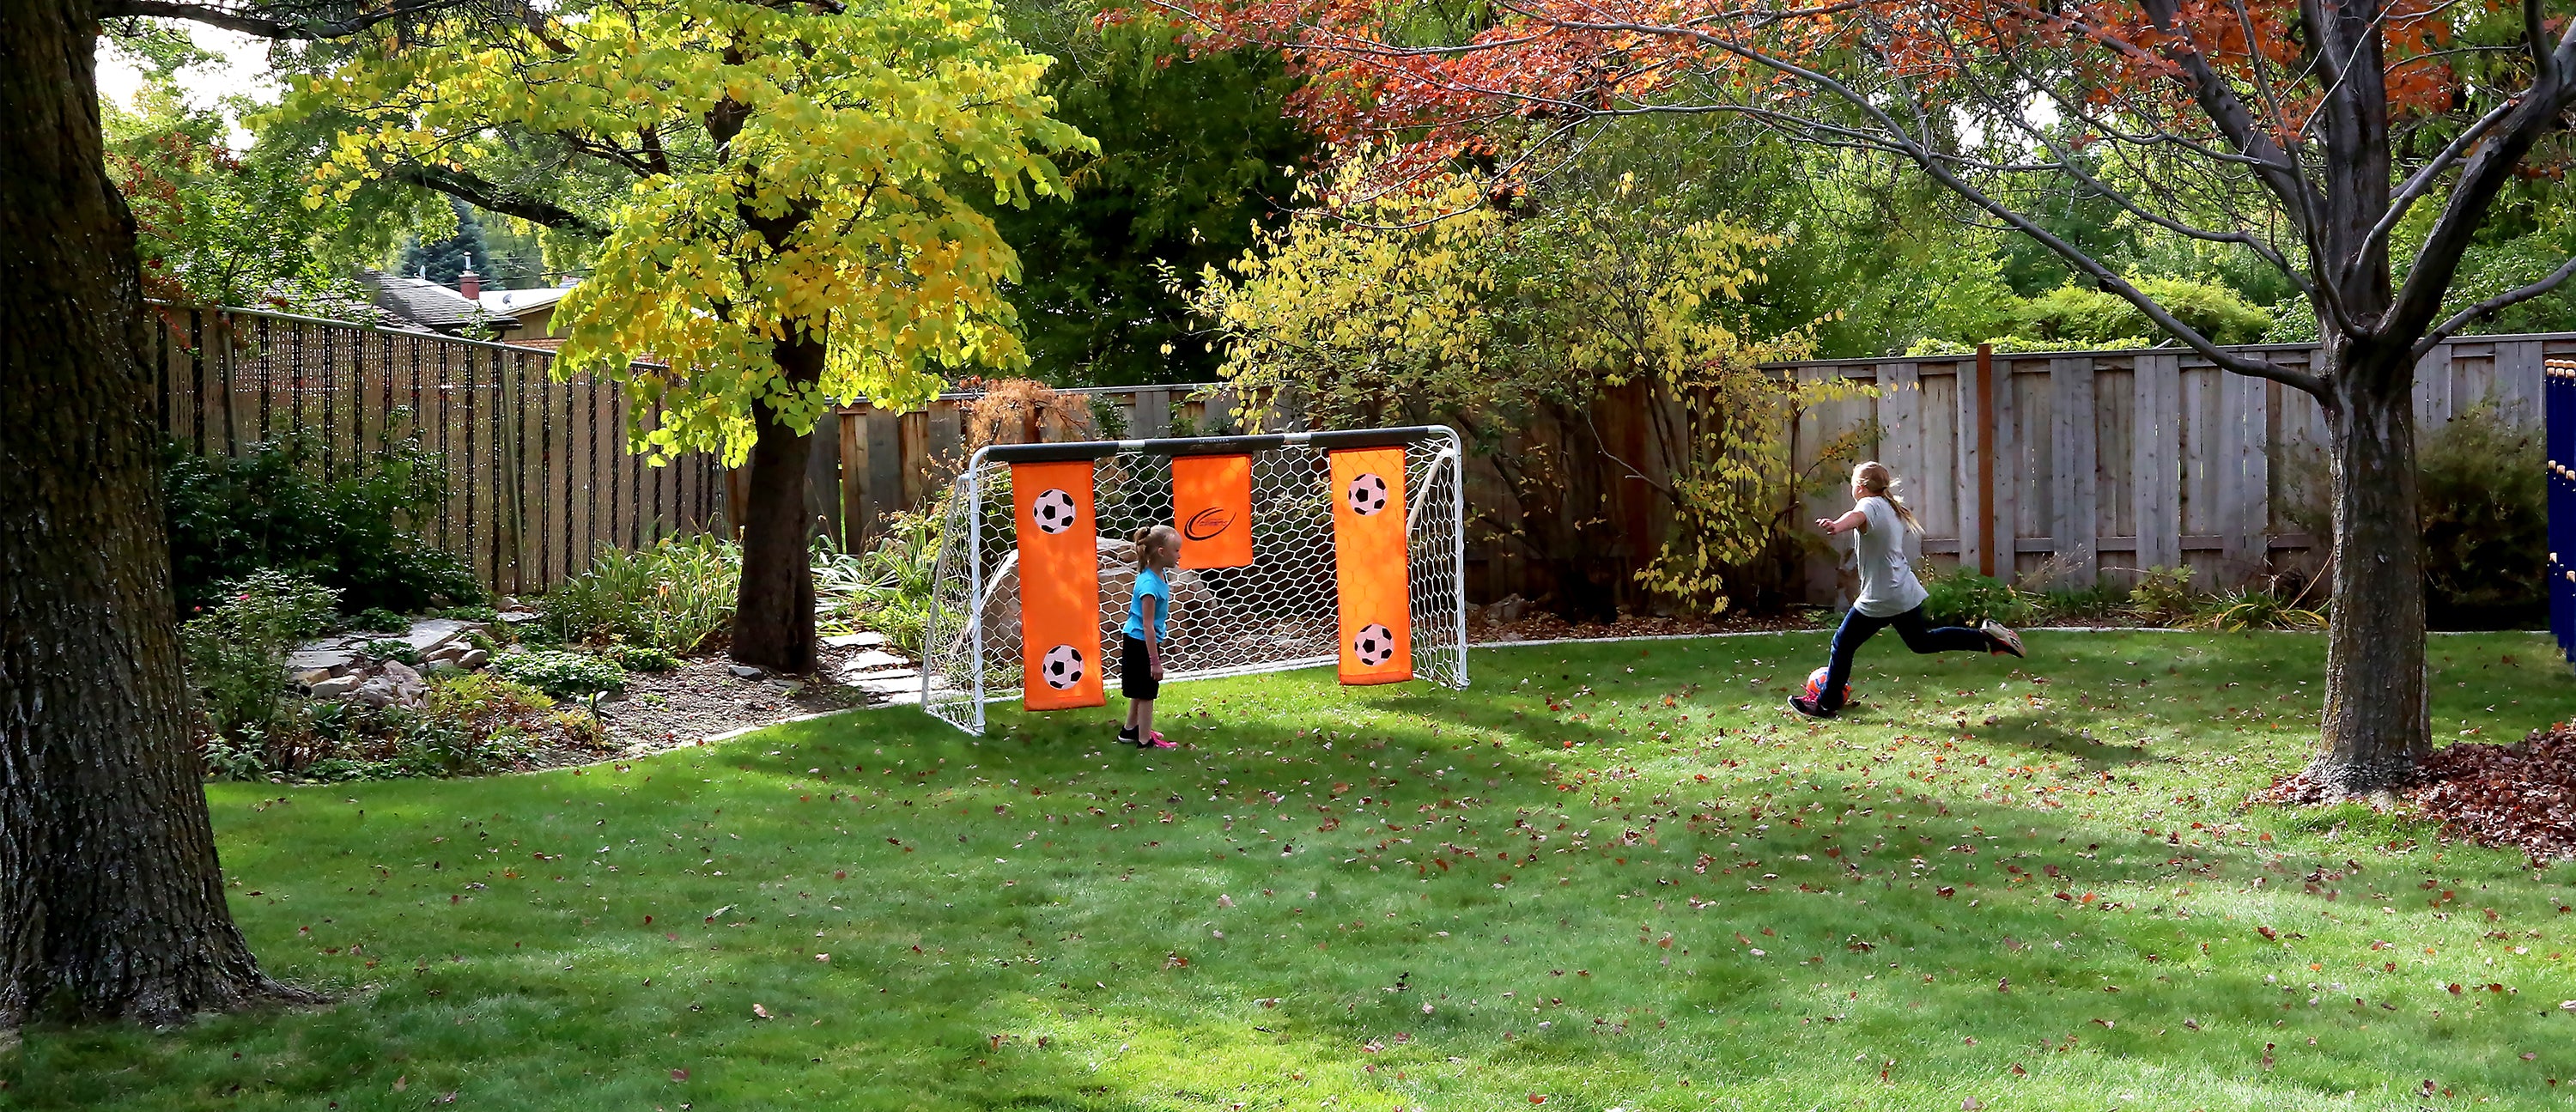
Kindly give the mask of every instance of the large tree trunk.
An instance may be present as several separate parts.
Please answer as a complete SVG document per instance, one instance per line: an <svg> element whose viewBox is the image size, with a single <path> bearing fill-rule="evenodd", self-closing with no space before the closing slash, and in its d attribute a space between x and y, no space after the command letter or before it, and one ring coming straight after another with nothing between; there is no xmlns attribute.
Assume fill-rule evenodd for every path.
<svg viewBox="0 0 2576 1112"><path fill-rule="evenodd" d="M308 996L266 979L229 916L196 753L190 745L162 509L153 383L140 358L144 321L132 217L105 176L94 72L96 24L83 0L20 0L0 8L0 213L0 544L0 1027L12 1028L42 1013L171 1021L195 1012Z"/></svg>
<svg viewBox="0 0 2576 1112"><path fill-rule="evenodd" d="M754 406L756 440L751 456L742 545L743 565L731 649L733 660L799 675L811 671L815 660L815 595L809 548L810 524L806 515L806 488L812 437L783 423L765 399ZM821 340L802 335L777 344L773 353L785 381L792 387L810 386L820 380L826 350Z"/></svg>
<svg viewBox="0 0 2576 1112"><path fill-rule="evenodd" d="M2309 768L2309 778L2330 791L2350 795L2395 785L2429 750L2422 560L2418 505L2411 367L2400 352L2355 355L2336 371L2326 411L2332 434L2335 551L2323 727L2324 750Z"/></svg>

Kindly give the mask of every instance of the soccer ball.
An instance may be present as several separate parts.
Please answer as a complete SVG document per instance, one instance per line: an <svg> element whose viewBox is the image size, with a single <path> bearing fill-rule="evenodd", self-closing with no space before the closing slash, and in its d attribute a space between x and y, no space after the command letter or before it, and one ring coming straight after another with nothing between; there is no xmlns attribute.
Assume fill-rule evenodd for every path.
<svg viewBox="0 0 2576 1112"><path fill-rule="evenodd" d="M1386 481L1375 473L1366 473L1353 479L1347 491L1347 499L1353 511L1363 516L1377 514L1386 507L1388 500L1388 487Z"/></svg>
<svg viewBox="0 0 2576 1112"><path fill-rule="evenodd" d="M1050 489L1040 494L1033 503L1031 513L1037 527L1045 534L1063 533L1074 525L1078 512L1076 504L1069 494L1060 489Z"/></svg>
<svg viewBox="0 0 2576 1112"><path fill-rule="evenodd" d="M1387 626L1372 623L1363 627L1354 639L1353 646L1356 656L1364 666L1374 667L1385 664L1394 656L1396 648L1395 636Z"/></svg>
<svg viewBox="0 0 2576 1112"><path fill-rule="evenodd" d="M1830 670L1829 667L1820 667L1811 672L1805 683L1803 693L1805 697L1812 701L1821 701ZM1840 694L1842 701L1849 702L1851 687L1847 681Z"/></svg>
<svg viewBox="0 0 2576 1112"><path fill-rule="evenodd" d="M1084 659L1079 650L1070 645L1056 645L1044 654L1041 669L1043 678L1050 687L1060 690L1070 689L1081 681L1084 675Z"/></svg>

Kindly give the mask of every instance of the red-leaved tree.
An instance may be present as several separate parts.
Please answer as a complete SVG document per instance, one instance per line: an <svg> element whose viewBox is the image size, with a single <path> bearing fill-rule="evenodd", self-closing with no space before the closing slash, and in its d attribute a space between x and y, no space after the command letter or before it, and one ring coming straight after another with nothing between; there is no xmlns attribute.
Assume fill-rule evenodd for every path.
<svg viewBox="0 0 2576 1112"><path fill-rule="evenodd" d="M2100 287L2129 300L2172 337L2228 371L2276 381L2316 397L2326 413L2334 480L2334 597L2321 751L2306 778L2327 795L2372 790L2398 781L2430 750L2411 390L2417 362L2443 339L2510 305L2543 295L2576 272L2574 259L2534 283L2470 305L2449 296L2463 257L2503 190L2518 175L2555 172L2576 80L2576 31L2536 0L2514 7L2429 0L2068 0L1510 0L1471 10L1417 0L1206 0L1177 12L1217 43L1264 42L1284 48L1309 78L1301 108L1331 131L1404 137L1431 160L1488 146L1499 132L1572 133L1636 113L1692 114L1719 126L1757 126L1911 165L1993 224L2032 237ZM2281 272L2314 306L2323 347L2307 364L2223 349L2035 217L2041 197L2073 188L2096 193L2162 231L2251 253Z"/></svg>

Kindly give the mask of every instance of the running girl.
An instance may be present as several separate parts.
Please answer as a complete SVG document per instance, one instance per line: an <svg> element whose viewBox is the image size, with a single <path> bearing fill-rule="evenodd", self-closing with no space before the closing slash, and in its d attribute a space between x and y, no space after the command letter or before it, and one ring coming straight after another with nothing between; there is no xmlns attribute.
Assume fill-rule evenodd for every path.
<svg viewBox="0 0 2576 1112"><path fill-rule="evenodd" d="M1159 647L1165 636L1172 594L1165 578L1177 562L1182 536L1169 525L1158 525L1139 530L1133 539L1137 569L1122 645L1121 692L1130 702L1125 722L1118 735L1120 740L1144 748L1176 748L1152 727L1153 705L1164 670Z"/></svg>
<svg viewBox="0 0 2576 1112"><path fill-rule="evenodd" d="M1827 678L1815 699L1793 694L1788 703L1797 713L1812 718L1832 718L1841 708L1852 662L1861 644L1882 629L1893 625L1908 648L1919 654L1953 651L1977 651L2024 656L2022 641L2015 632L1989 619L1979 628L1929 626L1921 608L1928 594L1902 553L1901 532L1921 529L1911 510L1892 493L1899 482L1885 465L1871 460L1854 467L1850 488L1856 506L1838 519L1816 519L1815 524L1829 536L1858 530L1855 545L1862 590L1833 639Z"/></svg>

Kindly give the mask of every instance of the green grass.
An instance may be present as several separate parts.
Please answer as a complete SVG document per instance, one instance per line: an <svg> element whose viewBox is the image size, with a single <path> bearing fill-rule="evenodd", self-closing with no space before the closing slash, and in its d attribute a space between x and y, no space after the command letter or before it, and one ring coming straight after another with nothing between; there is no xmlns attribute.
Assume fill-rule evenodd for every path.
<svg viewBox="0 0 2576 1112"><path fill-rule="evenodd" d="M844 715L619 767L467 782L210 788L236 915L272 972L341 995L322 1010L209 1018L178 1030L36 1027L0 1069L5 1107L391 1109L666 1109L822 1108L1311 1109L1948 1109L2565 1107L2576 1065L2566 868L2441 842L2420 825L2367 812L2242 809L2246 792L2299 765L2313 736L2323 645L2314 634L2035 634L2032 661L1911 657L1888 640L1863 659L1855 718L1819 728L1784 716L1781 694L1822 657L1820 634L1477 651L1474 690L1333 687L1328 672L1176 685L1163 702L1165 729L1194 748L1147 755L1109 745L1110 712L996 716L992 736L972 740L907 710ZM2437 732L2507 739L2576 710L2576 687L2538 636L2436 637Z"/></svg>

